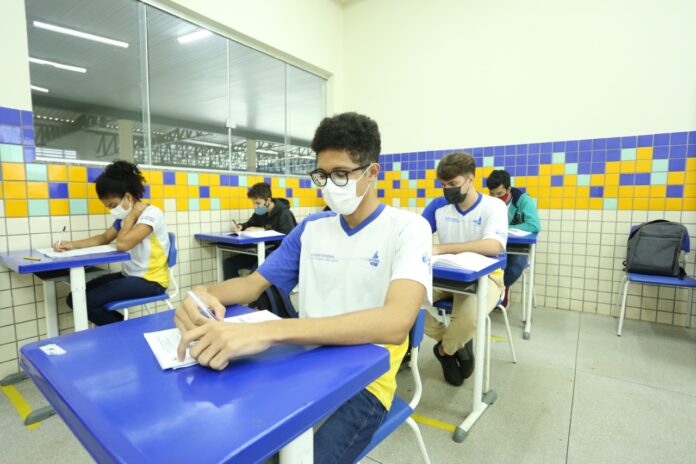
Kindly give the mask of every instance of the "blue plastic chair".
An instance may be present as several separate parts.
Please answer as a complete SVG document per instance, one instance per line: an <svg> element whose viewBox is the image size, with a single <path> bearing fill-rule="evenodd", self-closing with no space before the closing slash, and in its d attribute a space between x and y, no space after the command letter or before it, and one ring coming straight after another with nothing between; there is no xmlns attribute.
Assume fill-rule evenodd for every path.
<svg viewBox="0 0 696 464"><path fill-rule="evenodd" d="M638 283L647 285L664 286L668 286L689 289L688 305L689 313L685 326L690 327L691 323L692 311L693 291L696 286L696 279L686 275L683 279L675 277L634 273L630 272L626 272L622 280L622 292L619 322L617 336L621 336L624 319L628 287L630 283ZM682 243L682 251L685 253L683 259L685 264L690 248L690 242L689 235L686 234ZM632 230L637 226L633 225Z"/></svg>
<svg viewBox="0 0 696 464"><path fill-rule="evenodd" d="M173 269L177 261L177 257L176 238L174 233L168 233L170 245L167 264L169 269L170 281L174 287L174 291L171 295L166 292L158 295L148 297L127 299L110 302L104 305L105 309L110 311L123 310L124 320L128 320L128 310L133 307L142 306L150 313L149 305L160 301L164 301L170 309L174 309L170 299L176 297L179 289L174 274Z"/></svg>
<svg viewBox="0 0 696 464"><path fill-rule="evenodd" d="M398 428L404 422L408 424L415 434L416 438L423 460L426 464L430 464L430 460L421 434L417 423L410 417L413 413L419 402L422 394L422 384L418 368L418 356L419 346L422 341L424 335L425 315L425 310L421 309L417 318L411 329L409 336L411 347L411 356L410 365L415 387L413 396L409 404L407 403L398 396L395 395L391 407L380 426L375 433L370 443L363 451L358 460L362 459L380 443Z"/></svg>

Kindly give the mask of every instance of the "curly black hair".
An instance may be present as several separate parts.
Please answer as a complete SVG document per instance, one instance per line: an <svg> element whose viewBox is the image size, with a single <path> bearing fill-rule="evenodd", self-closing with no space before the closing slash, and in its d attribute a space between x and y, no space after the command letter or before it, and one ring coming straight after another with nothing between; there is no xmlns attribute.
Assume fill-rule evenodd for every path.
<svg viewBox="0 0 696 464"><path fill-rule="evenodd" d="M379 155L381 150L381 143L379 129L377 123L368 117L354 112L348 112L324 118L316 130L311 146L312 150L317 154L328 149L347 151L352 161L360 165L378 162Z"/></svg>
<svg viewBox="0 0 696 464"><path fill-rule="evenodd" d="M100 174L96 180L96 191L99 198L104 199L110 197L124 198L125 193L130 193L137 201L143 197L145 189L144 185L145 179L141 172L135 164L122 160L118 160L109 165L105 168L104 172Z"/></svg>
<svg viewBox="0 0 696 464"><path fill-rule="evenodd" d="M272 193L271 186L266 183L262 182L253 185L248 191L247 196L250 199L262 199L266 200L267 199L272 198Z"/></svg>
<svg viewBox="0 0 696 464"><path fill-rule="evenodd" d="M487 179L486 184L488 189L491 190L495 189L502 185L506 189L510 188L511 184L511 178L508 172L504 170L493 170Z"/></svg>

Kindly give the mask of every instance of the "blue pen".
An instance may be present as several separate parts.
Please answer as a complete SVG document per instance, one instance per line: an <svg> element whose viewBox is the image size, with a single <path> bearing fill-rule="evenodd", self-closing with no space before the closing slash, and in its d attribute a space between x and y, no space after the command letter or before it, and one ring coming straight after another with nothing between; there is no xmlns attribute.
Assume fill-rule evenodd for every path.
<svg viewBox="0 0 696 464"><path fill-rule="evenodd" d="M188 291L187 293L199 308L199 311L204 317L215 320L215 316L212 312L210 308L192 291Z"/></svg>

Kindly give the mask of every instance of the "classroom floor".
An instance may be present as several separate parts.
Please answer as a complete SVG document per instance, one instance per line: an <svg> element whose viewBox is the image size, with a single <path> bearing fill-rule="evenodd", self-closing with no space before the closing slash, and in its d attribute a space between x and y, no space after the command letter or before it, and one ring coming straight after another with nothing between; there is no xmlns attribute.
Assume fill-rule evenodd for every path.
<svg viewBox="0 0 696 464"><path fill-rule="evenodd" d="M471 399L471 381L458 388L444 383L439 365L432 355L432 342L426 338L422 346L420 363L425 393L416 414L434 421L434 425L419 424L433 463L622 463L690 462L696 454L696 442L693 437L696 414L696 330L627 320L622 338L616 337L616 320L608 317L574 312L536 309L531 341L522 340L519 308L514 308L511 318L519 364L512 365L501 314L493 312L491 387L498 393L498 400L487 410L462 444L454 443L447 428L458 423L469 410ZM0 395L0 425L3 461L15 463L71 463L92 462L89 456L58 417L52 417L33 430L23 427L15 410L5 395ZM403 426L373 451L363 463L421 463L420 456L410 428ZM15 386L34 409L47 403L29 380ZM399 373L399 393L408 400L412 383L409 371Z"/></svg>

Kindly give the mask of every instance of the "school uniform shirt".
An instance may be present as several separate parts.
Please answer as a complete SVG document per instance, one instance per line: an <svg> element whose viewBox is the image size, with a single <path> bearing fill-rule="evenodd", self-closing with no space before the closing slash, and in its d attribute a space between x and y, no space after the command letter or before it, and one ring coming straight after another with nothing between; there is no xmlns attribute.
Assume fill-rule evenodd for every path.
<svg viewBox="0 0 696 464"><path fill-rule="evenodd" d="M134 225L143 224L152 227L152 232L139 243L129 251L132 260L122 262L122 273L127 276L140 277L159 284L165 288L169 287L169 271L167 262L170 248L170 243L163 212L155 206L148 205L143 211ZM121 231L121 219L115 221L113 225L116 230Z"/></svg>
<svg viewBox="0 0 696 464"><path fill-rule="evenodd" d="M439 197L430 202L424 210L423 215L430 225L432 233L437 233L441 244L454 243L460 243L485 239L493 239L500 243L504 251L508 234L508 223L507 208L504 202L499 199L487 195L479 194L478 199L471 207L464 211L456 204L449 204L445 197ZM493 274L502 274L502 270L496 270Z"/></svg>
<svg viewBox="0 0 696 464"><path fill-rule="evenodd" d="M432 300L432 279L430 263L432 240L428 224L418 215L380 204L374 212L355 228L351 229L342 217L334 212L322 212L309 216L282 241L281 246L257 269L269 282L288 294L299 282L299 317L328 317L383 306L390 283L398 279L406 279L418 282L425 288L428 302ZM389 410L396 387L395 375L408 346L407 340L400 345L384 345L390 351L390 370L366 388Z"/></svg>

